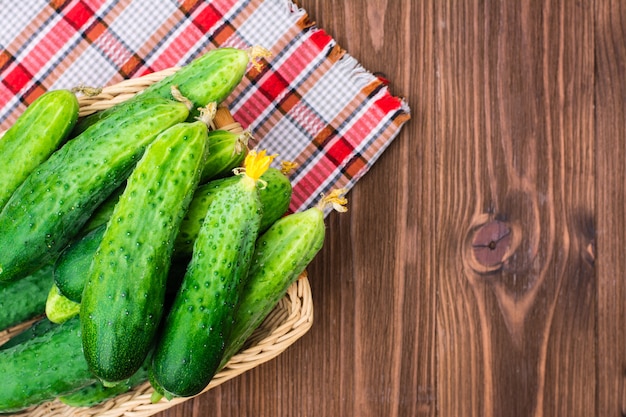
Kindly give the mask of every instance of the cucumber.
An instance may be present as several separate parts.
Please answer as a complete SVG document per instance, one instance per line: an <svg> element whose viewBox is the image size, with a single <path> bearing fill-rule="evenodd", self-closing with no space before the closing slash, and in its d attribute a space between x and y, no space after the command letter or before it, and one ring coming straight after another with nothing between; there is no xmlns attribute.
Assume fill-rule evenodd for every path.
<svg viewBox="0 0 626 417"><path fill-rule="evenodd" d="M77 234L77 236L85 236L92 231L107 223L110 218L114 208L125 188L125 182L113 191L94 211L88 220Z"/></svg>
<svg viewBox="0 0 626 417"><path fill-rule="evenodd" d="M186 397L198 394L206 387L217 371L232 324L233 317L244 278L247 272L261 220L261 205L257 188L258 179L271 163L272 157L251 150L245 161L245 173L241 174L236 182L222 189L214 196L194 245L193 254L180 289L164 322L162 332L156 344L151 372L151 380L156 392L162 393L168 398L179 396Z"/></svg>
<svg viewBox="0 0 626 417"><path fill-rule="evenodd" d="M61 254L57 260L54 269L54 280L61 294L73 301L80 303L88 269L96 250L102 239L106 226L102 225L84 236L73 241ZM174 242L174 259L187 259L192 255L193 245L214 195L221 189L228 185L238 181L238 177L230 177L212 181L204 185L198 187L183 219ZM274 222L285 214L289 206L292 193L292 188L288 178L277 169L270 168L260 177L265 183L265 187L260 187L259 194L263 210L259 232L263 232Z"/></svg>
<svg viewBox="0 0 626 417"><path fill-rule="evenodd" d="M216 180L198 187L191 204L181 224L180 230L176 238L174 255L178 257L191 255L195 241L209 207L214 197L222 188L226 187L239 180L237 177L228 177ZM264 186L259 187L259 195L263 209L259 233L263 232L273 223L285 214L291 201L292 187L288 178L277 169L269 168L260 178L264 182Z"/></svg>
<svg viewBox="0 0 626 417"><path fill-rule="evenodd" d="M26 342L26 341L42 335L58 325L57 323L54 323L44 316L36 321L26 329L17 334L0 346L0 350L4 350L16 345Z"/></svg>
<svg viewBox="0 0 626 417"><path fill-rule="evenodd" d="M60 324L77 315L80 310L80 304L69 299L62 294L56 285L53 284L50 289L48 295L45 308L45 313L49 320L55 323Z"/></svg>
<svg viewBox="0 0 626 417"><path fill-rule="evenodd" d="M240 165L247 152L247 135L236 135L230 132L216 130L208 132L208 139L209 153L207 157L199 183L204 184L211 180L225 176L232 171L232 169ZM83 235L100 226L108 221L115 205L124 189L125 183L114 191L94 212L79 234Z"/></svg>
<svg viewBox="0 0 626 417"><path fill-rule="evenodd" d="M208 138L209 153L206 160L200 180L200 184L204 184L212 180L223 177L232 172L232 169L240 165L247 152L247 134L237 135L226 131L217 130L208 132ZM110 217L114 207L124 189L125 183L114 191L95 211L79 233L82 236L106 223Z"/></svg>
<svg viewBox="0 0 626 417"><path fill-rule="evenodd" d="M347 202L342 196L345 190L339 189L322 198L318 205L304 211L290 214L276 221L256 242L255 250L236 313L230 339L219 368L226 365L230 358L241 349L254 330L258 327L284 295L289 287L313 259L322 247L325 236L324 211L329 205L340 211L345 211Z"/></svg>
<svg viewBox="0 0 626 417"><path fill-rule="evenodd" d="M98 381L71 393L58 397L59 401L72 407L91 407L100 404L121 394L128 392L139 385L149 380L149 373L151 358L149 354L141 367L130 378L112 386L107 386Z"/></svg>
<svg viewBox="0 0 626 417"><path fill-rule="evenodd" d="M223 47L211 50L183 67L173 74L150 86L139 94L146 95L154 95L165 97L170 93L171 86L177 86L180 93L195 105L189 117L196 117L199 113L197 109L206 106L210 103L218 104L228 97L233 90L239 85L246 71L251 58L250 51L229 47Z"/></svg>
<svg viewBox="0 0 626 417"><path fill-rule="evenodd" d="M114 210L91 264L82 297L80 313L84 353L92 372L106 383L118 382L128 378L139 369L150 348L161 317L165 294L165 287L175 235L197 185L207 150L207 125L198 121L191 123L181 123L166 130L151 143L127 180L127 185Z"/></svg>
<svg viewBox="0 0 626 417"><path fill-rule="evenodd" d="M49 157L60 146L74 126L78 117L79 105L76 96L68 90L55 90L44 93L31 103L15 122L5 133L0 140L0 193L0 210L4 207L12 194L31 172Z"/></svg>
<svg viewBox="0 0 626 417"><path fill-rule="evenodd" d="M227 47L212 50L197 58L181 68L173 74L153 84L128 100L131 101L151 96L155 97L172 98L171 91L172 86L176 86L182 95L193 103L193 108L189 117L190 121L199 115L198 108L204 107L210 103L219 104L234 90L241 81L251 59L255 59L255 54L245 50ZM90 127L91 125L109 117L115 111L115 107L95 113L80 120L77 124L73 134L78 134Z"/></svg>
<svg viewBox="0 0 626 417"><path fill-rule="evenodd" d="M44 313L46 301L49 289L53 282L53 266L51 262L23 279L12 282L0 283L0 330L4 330Z"/></svg>
<svg viewBox="0 0 626 417"><path fill-rule="evenodd" d="M21 278L54 259L89 218L94 209L127 177L146 147L160 132L186 119L189 111L184 104L160 98L148 98L134 102L123 111L114 114L68 142L30 174L14 193L0 215L0 281L9 281Z"/></svg>
<svg viewBox="0 0 626 417"><path fill-rule="evenodd" d="M75 317L60 325L52 326L48 331L6 349L0 350L0 413L8 413L20 411L76 390L95 382L95 378L89 369L82 353L79 318Z"/></svg>
<svg viewBox="0 0 626 417"><path fill-rule="evenodd" d="M60 293L69 299L77 303L81 301L82 295L90 266L93 258L102 240L106 227L105 223L82 237L71 242L63 251L57 260L54 267L54 282Z"/></svg>
<svg viewBox="0 0 626 417"><path fill-rule="evenodd" d="M247 153L248 137L246 133L240 134L236 134L232 132L220 129L209 132L209 157L202 173L200 183L203 184L213 180L231 175L233 169L241 166Z"/></svg>
<svg viewBox="0 0 626 417"><path fill-rule="evenodd" d="M292 192L292 186L288 177L279 170L274 168L270 168L260 177L265 183L259 190L259 194L262 202L263 210L263 215L261 219L260 229L260 233L264 232L279 219L287 213L291 202Z"/></svg>

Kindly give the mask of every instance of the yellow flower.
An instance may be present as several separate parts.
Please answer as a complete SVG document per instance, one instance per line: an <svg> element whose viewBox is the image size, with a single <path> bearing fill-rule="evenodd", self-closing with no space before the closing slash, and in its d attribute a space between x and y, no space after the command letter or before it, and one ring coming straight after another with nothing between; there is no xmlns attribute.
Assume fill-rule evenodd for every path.
<svg viewBox="0 0 626 417"><path fill-rule="evenodd" d="M256 181L258 181L262 175L266 172L273 160L275 159L276 155L267 155L265 149L257 153L255 150L250 150L245 159L244 164L245 170L245 174Z"/></svg>

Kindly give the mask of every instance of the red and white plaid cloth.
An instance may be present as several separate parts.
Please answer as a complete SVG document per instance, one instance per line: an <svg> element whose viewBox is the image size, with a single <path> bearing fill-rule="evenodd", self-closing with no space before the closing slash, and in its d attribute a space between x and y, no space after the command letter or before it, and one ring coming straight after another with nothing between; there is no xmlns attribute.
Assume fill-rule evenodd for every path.
<svg viewBox="0 0 626 417"><path fill-rule="evenodd" d="M103 86L170 67L183 65L210 49L222 46L247 47L261 45L273 53L267 64L260 72L252 69L226 103L237 121L252 133L261 148L280 155L277 159L296 162L298 166L291 177L294 189L291 211L299 211L314 205L321 194L340 187L350 189L369 169L398 133L410 116L406 102L390 94L384 82L365 70L323 30L310 23L304 10L287 0L216 0L209 2L197 0L169 1L135 0L34 0L4 4L0 20L0 130L6 130L33 100L47 90L69 88L79 85Z"/></svg>

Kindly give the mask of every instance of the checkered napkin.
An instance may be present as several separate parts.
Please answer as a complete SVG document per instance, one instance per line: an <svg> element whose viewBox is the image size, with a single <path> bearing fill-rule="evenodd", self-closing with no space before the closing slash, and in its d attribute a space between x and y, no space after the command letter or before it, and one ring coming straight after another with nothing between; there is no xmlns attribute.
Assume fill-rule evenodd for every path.
<svg viewBox="0 0 626 417"><path fill-rule="evenodd" d="M288 0L217 0L208 2L199 0L167 1L137 0L33 0L26 2L7 2L0 17L0 130L8 128L27 105L46 90L68 88L80 85L103 86L171 67L183 65L212 48L224 46L244 48L259 44L273 53L261 71L251 68L244 80L226 102L236 120L252 133L261 148L279 155L277 161L293 161L298 165L291 177L294 190L291 211L300 211L313 205L322 194L339 187L350 189L365 174L398 133L410 116L409 108L403 100L391 95L383 81L365 70L324 31L311 23L304 10Z"/></svg>

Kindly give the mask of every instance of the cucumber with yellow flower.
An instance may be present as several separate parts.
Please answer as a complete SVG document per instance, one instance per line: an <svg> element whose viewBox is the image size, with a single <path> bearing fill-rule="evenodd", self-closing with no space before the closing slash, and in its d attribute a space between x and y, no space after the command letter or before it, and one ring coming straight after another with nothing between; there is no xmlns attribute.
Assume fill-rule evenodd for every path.
<svg viewBox="0 0 626 417"><path fill-rule="evenodd" d="M192 257L178 293L164 322L162 333L155 347L151 379L155 390L168 398L192 396L202 391L209 383L217 371L230 335L235 311L250 263L261 222L262 210L258 187L262 185L260 178L269 167L274 157L267 155L265 151L257 152L251 149L244 162L244 167L236 172L238 179L214 195L194 244Z"/></svg>

